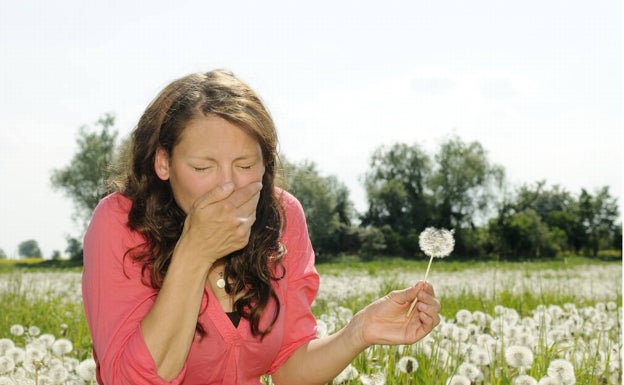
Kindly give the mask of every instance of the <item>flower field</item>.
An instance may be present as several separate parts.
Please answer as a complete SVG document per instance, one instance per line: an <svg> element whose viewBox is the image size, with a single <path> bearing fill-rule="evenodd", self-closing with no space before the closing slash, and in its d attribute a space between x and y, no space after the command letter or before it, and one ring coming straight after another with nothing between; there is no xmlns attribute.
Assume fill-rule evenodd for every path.
<svg viewBox="0 0 624 385"><path fill-rule="evenodd" d="M361 354L334 380L335 384L590 384L621 384L622 365L622 263L604 263L578 259L571 261L520 263L439 263L428 277L442 303L442 323L424 340L409 346L374 346ZM90 340L82 312L79 272L11 271L0 274L0 384L94 384L94 364L90 355ZM422 278L425 270L425 263L397 260L368 263L319 265L321 288L313 309L318 321L318 335L330 334L346 323L360 307L391 290L402 288Z"/></svg>

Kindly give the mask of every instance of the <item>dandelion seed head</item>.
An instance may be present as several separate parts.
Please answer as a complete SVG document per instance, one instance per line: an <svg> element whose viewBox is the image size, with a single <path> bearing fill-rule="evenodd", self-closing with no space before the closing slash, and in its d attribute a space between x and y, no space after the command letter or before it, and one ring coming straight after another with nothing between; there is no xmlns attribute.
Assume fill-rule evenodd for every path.
<svg viewBox="0 0 624 385"><path fill-rule="evenodd" d="M368 375L361 375L360 377L360 381L361 381L363 385L385 385L386 383L386 379L384 374L380 372Z"/></svg>
<svg viewBox="0 0 624 385"><path fill-rule="evenodd" d="M10 378L5 376L0 376L0 385L13 385L17 384Z"/></svg>
<svg viewBox="0 0 624 385"><path fill-rule="evenodd" d="M59 356L63 356L66 354L70 353L73 349L73 345L71 341L67 339L63 338L59 338L61 339L58 339L52 344L51 349L55 355Z"/></svg>
<svg viewBox="0 0 624 385"><path fill-rule="evenodd" d="M13 371L15 367L15 363L12 358L5 356L0 356L0 375L9 373L9 374Z"/></svg>
<svg viewBox="0 0 624 385"><path fill-rule="evenodd" d="M513 385L537 385L537 380L534 378L530 376L525 374L518 375L520 376L515 377L513 381Z"/></svg>
<svg viewBox="0 0 624 385"><path fill-rule="evenodd" d="M356 379L359 377L359 373L355 367L351 364L349 364L345 369L334 378L333 383L334 384L339 385L337 384L342 384Z"/></svg>
<svg viewBox="0 0 624 385"><path fill-rule="evenodd" d="M25 332L25 330L23 326L19 324L15 324L10 327L10 333L15 336L22 336Z"/></svg>
<svg viewBox="0 0 624 385"><path fill-rule="evenodd" d="M547 376L545 376L538 381L538 385L563 385L558 379Z"/></svg>
<svg viewBox="0 0 624 385"><path fill-rule="evenodd" d="M482 371L475 365L471 363L467 362L462 362L464 363L460 364L457 370L457 373L466 377L473 383L482 381L484 376Z"/></svg>
<svg viewBox="0 0 624 385"><path fill-rule="evenodd" d="M0 356L3 356L8 349L15 347L15 346L14 342L10 339L6 338L0 338Z"/></svg>
<svg viewBox="0 0 624 385"><path fill-rule="evenodd" d="M409 374L414 372L419 368L419 364L417 360L413 357L409 356L404 356L399 359L399 360L396 365L396 370L397 372Z"/></svg>
<svg viewBox="0 0 624 385"><path fill-rule="evenodd" d="M76 372L80 378L86 381L95 381L95 377L96 365L95 360L91 358L83 361L78 364L76 368Z"/></svg>
<svg viewBox="0 0 624 385"><path fill-rule="evenodd" d="M526 368L530 367L533 362L533 353L531 349L525 346L518 345L514 345L509 347L505 350L505 359L509 366L516 368Z"/></svg>
<svg viewBox="0 0 624 385"><path fill-rule="evenodd" d="M470 379L460 374L455 374L457 375L453 375L447 379L446 384L447 385L470 385L471 383Z"/></svg>
<svg viewBox="0 0 624 385"><path fill-rule="evenodd" d="M26 353L24 349L19 347L14 347L7 349L5 353L5 356L10 357L17 364L24 361L24 359L26 355Z"/></svg>
<svg viewBox="0 0 624 385"><path fill-rule="evenodd" d="M53 382L55 384L59 384L63 382L68 378L69 374L67 370L64 366L60 365L58 365L50 368L47 372L47 374Z"/></svg>
<svg viewBox="0 0 624 385"><path fill-rule="evenodd" d="M449 255L453 250L455 241L453 236L454 230L438 229L433 227L429 227L419 234L419 245L421 249L426 255L430 257L443 258Z"/></svg>
<svg viewBox="0 0 624 385"><path fill-rule="evenodd" d="M548 376L555 378L559 380L565 385L570 385L575 383L576 379L573 366L569 361L562 359L556 359L551 361L547 370Z"/></svg>
<svg viewBox="0 0 624 385"><path fill-rule="evenodd" d="M468 310L464 309L460 309L456 314L455 319L456 319L458 324L462 325L466 325L472 322L473 318L473 314Z"/></svg>

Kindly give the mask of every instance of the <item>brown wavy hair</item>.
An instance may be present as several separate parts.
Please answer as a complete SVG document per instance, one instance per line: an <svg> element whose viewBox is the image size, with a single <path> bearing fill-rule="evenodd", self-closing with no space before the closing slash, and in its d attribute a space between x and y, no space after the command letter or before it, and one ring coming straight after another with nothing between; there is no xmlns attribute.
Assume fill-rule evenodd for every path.
<svg viewBox="0 0 624 385"><path fill-rule="evenodd" d="M280 303L271 285L272 280L282 279L284 272L280 262L285 251L278 241L284 220L283 210L274 188L277 164L277 136L274 122L258 96L251 88L228 71L216 70L210 72L192 74L174 81L162 90L145 111L132 134L129 146L125 151L126 162L124 169L115 179L114 184L118 191L132 200L132 207L128 216L129 227L141 233L146 239L146 243L126 253L142 264L143 277L149 276L149 284L158 291L161 287L172 257L174 248L182 232L186 215L175 201L169 182L161 180L155 173L154 161L157 148L163 148L170 156L188 122L194 118L214 114L239 127L256 140L260 145L265 165L261 191L256 213L256 220L252 227L249 241L246 247L225 257L224 277L227 283L226 290L229 294L243 292L243 296L234 303L234 309L244 318L249 320L253 335L263 337L269 333L280 312ZM276 309L271 322L266 329L261 330L259 323L263 312L271 299L275 301ZM199 322L197 328L201 335L205 332ZM282 276L274 276L278 270Z"/></svg>

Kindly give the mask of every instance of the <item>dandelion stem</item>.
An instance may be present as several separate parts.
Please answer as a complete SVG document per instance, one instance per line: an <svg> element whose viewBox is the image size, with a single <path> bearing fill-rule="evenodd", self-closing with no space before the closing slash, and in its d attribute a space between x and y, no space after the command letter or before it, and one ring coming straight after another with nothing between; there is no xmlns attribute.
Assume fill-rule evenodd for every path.
<svg viewBox="0 0 624 385"><path fill-rule="evenodd" d="M425 275L424 279L426 282L429 273L432 262L435 256L433 255L431 255Z"/></svg>
<svg viewBox="0 0 624 385"><path fill-rule="evenodd" d="M410 306L406 315L407 318L409 318L411 313L413 310L418 300L417 296L412 302ZM425 275L424 279L426 282L429 273L432 262L434 258L434 255L431 255Z"/></svg>

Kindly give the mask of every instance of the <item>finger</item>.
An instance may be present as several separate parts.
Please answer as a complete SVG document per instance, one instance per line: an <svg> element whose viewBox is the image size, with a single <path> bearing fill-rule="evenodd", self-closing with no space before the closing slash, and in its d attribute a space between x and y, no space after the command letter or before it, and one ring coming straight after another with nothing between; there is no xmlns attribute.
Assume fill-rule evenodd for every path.
<svg viewBox="0 0 624 385"><path fill-rule="evenodd" d="M227 200L236 208L240 208L246 204L251 201L253 202L252 206L255 207L259 198L259 194L262 188L262 182L253 182L249 184L241 187L235 190Z"/></svg>
<svg viewBox="0 0 624 385"><path fill-rule="evenodd" d="M195 208L204 208L209 205L223 200L231 196L234 191L235 185L231 182L227 182L214 188L207 193L198 198L194 203Z"/></svg>

